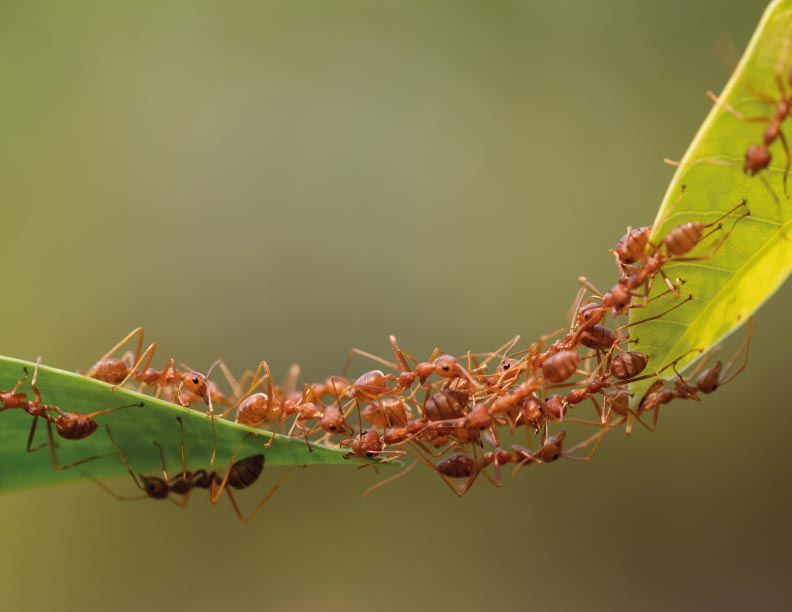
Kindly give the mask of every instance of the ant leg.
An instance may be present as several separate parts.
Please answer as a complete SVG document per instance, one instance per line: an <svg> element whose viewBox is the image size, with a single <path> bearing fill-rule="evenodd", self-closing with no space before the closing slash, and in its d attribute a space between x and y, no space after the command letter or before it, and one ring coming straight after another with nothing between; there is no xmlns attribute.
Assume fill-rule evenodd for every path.
<svg viewBox="0 0 792 612"><path fill-rule="evenodd" d="M134 336L138 335L137 345L135 355L135 360L141 354L144 332L143 327L138 327L131 332L99 359L97 363L106 360L114 354Z"/></svg>
<svg viewBox="0 0 792 612"><path fill-rule="evenodd" d="M164 451L161 445L155 441L152 443L158 448L161 461L162 471L163 477L166 482L170 482L170 478L167 473L166 461Z"/></svg>
<svg viewBox="0 0 792 612"><path fill-rule="evenodd" d="M93 476L83 471L82 475L87 478L91 480L98 486L107 493L119 501L132 501L141 500L149 498L149 495L131 496L123 496L118 494L108 487L103 483Z"/></svg>
<svg viewBox="0 0 792 612"><path fill-rule="evenodd" d="M122 463L125 467L132 478L136 485L140 490L145 492L145 489L138 479L138 478L132 470L127 461L120 448L117 444L112 435L109 425L105 424L105 428L108 436L118 456Z"/></svg>
<svg viewBox="0 0 792 612"><path fill-rule="evenodd" d="M606 433L608 433L609 428L603 428L602 431L590 437L563 453L563 457L573 460L580 461L589 461L593 457ZM594 445L586 456L573 456L570 454L579 449L588 447L594 441Z"/></svg>
<svg viewBox="0 0 792 612"><path fill-rule="evenodd" d="M190 500L190 496L192 492L192 489L185 494L178 501L170 496L166 499L179 508L185 508Z"/></svg>
<svg viewBox="0 0 792 612"><path fill-rule="evenodd" d="M254 436L256 434L248 433L241 438L240 442L232 456L220 485L216 491L213 484L210 491L210 500L212 503L216 503L225 488L232 469L236 461L238 455L247 439Z"/></svg>
<svg viewBox="0 0 792 612"><path fill-rule="evenodd" d="M587 289L587 287L581 283L581 286L572 304L566 314L566 320L571 323L569 330L570 334L574 332L575 327L574 322L581 306L583 297ZM579 281L584 277L580 277ZM585 283L588 283L587 278ZM617 262L619 261L617 255Z"/></svg>
<svg viewBox="0 0 792 612"><path fill-rule="evenodd" d="M748 333L746 339L743 344L729 361L724 368L724 374L729 374L730 371L739 355L744 351L744 357L743 362L738 370L732 374L727 378L719 383L720 386L724 385L732 380L746 369L749 356L750 343L753 333L753 318L751 317L748 323Z"/></svg>
<svg viewBox="0 0 792 612"><path fill-rule="evenodd" d="M709 99L717 106L729 113L739 120L748 123L768 123L772 121L772 118L763 116L751 117L746 116L729 104L723 101L715 94L711 91L707 91L706 94Z"/></svg>
<svg viewBox="0 0 792 612"><path fill-rule="evenodd" d="M113 386L111 390L115 390L124 385L131 377L136 377L137 372L145 372L150 366L157 348L156 343L151 343L142 354L139 353L140 349L139 347L136 355L136 359L126 376L121 382ZM139 342L142 342L142 335L141 337ZM170 363L172 364L173 360L171 358ZM143 364L141 369L141 364Z"/></svg>
<svg viewBox="0 0 792 612"><path fill-rule="evenodd" d="M298 465L296 466L291 466L279 479L272 487L253 511L246 518L241 512L231 490L227 490L227 496L239 520L245 525L249 523L264 506L285 480L295 469L303 469L307 467L306 465Z"/></svg>
<svg viewBox="0 0 792 612"><path fill-rule="evenodd" d="M775 80L780 92L782 101L786 99L786 95L783 78L790 44L790 40L792 37L792 22L791 22L787 33L782 42L775 68Z"/></svg>
<svg viewBox="0 0 792 612"><path fill-rule="evenodd" d="M627 324L621 326L616 330L619 332L649 321L660 319L689 301L694 299L694 295L690 294L685 300L678 302L673 306L666 310L656 315Z"/></svg>
<svg viewBox="0 0 792 612"><path fill-rule="evenodd" d="M415 459L409 466L395 475L387 478L373 485L364 491L362 497L366 497L373 491L378 488L388 484L404 476L412 470L418 462L418 459Z"/></svg>
<svg viewBox="0 0 792 612"><path fill-rule="evenodd" d="M355 348L354 348L349 352L342 375L346 378L353 358L356 355L369 359L385 366L390 369L396 370L397 368L396 364L371 353Z"/></svg>
<svg viewBox="0 0 792 612"><path fill-rule="evenodd" d="M786 160L783 181L783 188L785 197L789 200L789 195L787 187L787 182L790 169L790 163L791 163L789 146L786 138L783 132L779 131L778 135L783 147L785 154Z"/></svg>
<svg viewBox="0 0 792 612"><path fill-rule="evenodd" d="M35 452L42 448L47 444L41 444L35 447L32 447L32 442L34 438L38 420L40 418L37 416L33 416L33 420L31 428L29 434L27 442L26 451L30 453Z"/></svg>
<svg viewBox="0 0 792 612"><path fill-rule="evenodd" d="M137 407L144 407L145 404L141 400L141 402L120 406L109 408L86 414L85 416L88 418L92 418L118 410L126 408Z"/></svg>
<svg viewBox="0 0 792 612"><path fill-rule="evenodd" d="M587 290L596 296L601 296L604 294L599 290L585 277L581 275L578 279L579 284L581 285L584 290Z"/></svg>
<svg viewBox="0 0 792 612"><path fill-rule="evenodd" d="M293 364L289 369L287 376L284 382L284 394L286 398L290 398L296 391L298 381L300 372L300 368L299 364Z"/></svg>
<svg viewBox="0 0 792 612"><path fill-rule="evenodd" d="M234 377L224 360L219 359L211 366L218 365L231 390L234 398L239 398L242 394L241 387L238 381ZM208 379L208 372L207 377Z"/></svg>
<svg viewBox="0 0 792 612"><path fill-rule="evenodd" d="M185 455L184 432L184 425L181 416L176 417L180 425L181 438L180 449L181 460L182 470L182 478L186 479L187 474L186 465ZM163 459L163 470L164 468L164 457Z"/></svg>
<svg viewBox="0 0 792 612"><path fill-rule="evenodd" d="M11 391L11 394L17 394L19 389L22 385L27 379L29 375L28 369L25 367L23 367L24 376L18 380L18 381L14 387Z"/></svg>
<svg viewBox="0 0 792 612"><path fill-rule="evenodd" d="M41 356L39 356L36 362L33 375L30 386L34 393L36 397L36 403L41 404L42 399L41 394L37 386L37 379L40 365L42 360Z"/></svg>

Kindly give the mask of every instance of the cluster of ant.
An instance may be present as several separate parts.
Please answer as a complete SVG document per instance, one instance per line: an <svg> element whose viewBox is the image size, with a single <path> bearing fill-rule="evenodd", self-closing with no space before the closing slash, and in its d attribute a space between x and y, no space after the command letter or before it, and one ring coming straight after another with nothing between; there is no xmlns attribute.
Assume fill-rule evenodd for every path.
<svg viewBox="0 0 792 612"><path fill-rule="evenodd" d="M636 421L651 431L656 428L660 406L677 399L698 399L698 393L709 393L741 372L747 363L748 341L725 367L720 361L705 369L706 358L687 379L675 369L684 354L654 373L644 373L650 356L630 349L629 329L682 307L694 297L680 295L681 280L672 282L663 268L674 262L710 259L724 245L739 221L749 214L745 201L712 223L688 222L673 229L656 244L649 241L651 227L629 229L613 250L620 276L617 283L603 294L584 278L570 327L542 338L525 350L513 351L517 337L493 353L455 357L436 351L424 362L401 350L394 336L390 336L394 362L354 348L342 375L331 376L321 383L298 386L299 367L293 365L284 385L276 385L266 361L237 380L223 361L216 361L206 375L168 361L160 371L152 367L156 343L143 350L143 328L134 329L84 374L118 387L138 383L139 390L152 389L155 396L182 406L206 403L212 424L213 450L209 462L215 464L214 422L234 414L236 423L302 438L310 451L314 444L347 448L346 457L388 462L414 452L417 462L423 462L436 472L456 495L465 495L480 474L499 486L501 466L551 463L562 457L583 461L591 459L605 434L624 425L628 432ZM208 489L214 502L225 490L240 520L248 522L280 485L276 484L250 516L242 516L230 490L248 487L256 481L263 470L264 453L237 460L242 442L224 472L202 470L188 471L184 463L184 434L182 425L182 468L180 474L169 478L161 448L163 477L135 475L107 426L107 434L119 458L145 496L158 499L177 497L184 501L194 488ZM131 405L110 408L92 413L68 412L44 403L36 382L38 363L31 383L34 399L19 391L28 371L12 390L0 392L0 410L22 409L33 417L26 450L34 452L34 433L38 419L45 419L53 467L63 470L99 457L89 457L68 465L59 464L52 430L65 439L79 440L96 432L96 417ZM613 328L603 324L608 313L617 318L656 299L672 299L673 303L664 313ZM351 379L346 375L353 355L372 359L393 372L374 369ZM575 423L596 427L596 432L570 447L564 423ZM706 238L724 229L723 220L732 214L737 218L705 255L689 255ZM632 409L630 384L652 378L657 379ZM595 409L589 419L570 417L570 410L586 401ZM216 366L225 375L230 392L224 393L210 377ZM661 277L668 289L650 300L653 281ZM525 432L526 444L503 444L522 428ZM726 378L741 351L746 356L738 370ZM670 386L659 375L672 367L675 375ZM135 336L137 349L115 356ZM498 361L493 373L486 370L493 361ZM265 450L277 439L271 434Z"/></svg>
<svg viewBox="0 0 792 612"><path fill-rule="evenodd" d="M236 423L270 431L269 448L279 432L302 438L310 451L313 444L347 448L346 457L387 463L413 452L417 459L401 475L421 461L437 473L455 494L464 496L480 475L500 486L500 467L512 463L515 471L526 465L551 463L561 458L591 460L605 434L623 426L629 434L635 422L654 432L662 405L712 392L738 375L747 365L751 333L727 364L704 357L686 378L676 368L689 352L648 374L649 355L629 349L631 328L666 315L694 298L681 296L682 279L671 280L665 270L670 263L710 260L727 241L741 219L751 214L745 200L711 223L692 221L673 228L657 244L650 241L652 227L629 228L612 250L619 274L617 283L602 293L583 277L570 327L544 337L523 351L513 351L519 336L492 353L454 357L437 350L424 362L402 350L391 335L394 362L354 348L342 375L329 376L324 382L298 387L299 367L293 365L283 386L275 384L266 360L237 380L221 359L203 374L169 360L160 371L151 366L157 344L143 348L143 328L135 329L105 354L85 375L117 387L137 383L140 391L152 388L155 396L182 406L205 404L211 421L213 442L210 466L216 461L215 419L234 415ZM184 430L180 418L182 470L170 478L161 446L162 477L136 475L107 426L105 430L117 456L145 497L185 503L194 489L208 489L213 503L225 492L240 520L248 523L277 490L287 471L247 518L242 514L230 490L250 487L262 473L265 455L261 453L237 460L245 436L224 471L187 470L184 459ZM19 408L33 417L26 447L30 453L48 445L54 469L67 469L108 455L87 457L66 465L59 463L53 431L66 440L81 440L99 428L95 417L142 403L114 407L87 414L45 404L36 382L38 362L31 381L34 399L19 391L28 377L27 371L11 391L0 391L0 411ZM783 44L774 76L781 97L760 100L776 105L771 117L747 117L709 93L713 100L742 121L766 123L761 145L749 145L742 170L754 176L771 165L770 146L779 139L785 152L784 193L792 159L782 127L792 108L792 94L785 92L785 79L792 88L792 68L784 73L792 29ZM609 327L604 324L608 313L617 319L657 298L674 300L663 313L631 323ZM347 374L354 354L373 360L392 372L375 369L351 379ZM570 446L564 426L568 422L596 428L597 432ZM723 219L737 217L705 255L690 254L706 238L724 229ZM595 409L589 419L568 416L571 409L587 402ZM631 396L631 384L655 378L638 402ZM38 419L47 422L47 444L33 445ZM223 373L230 391L225 394L210 377L216 366ZM656 277L662 278L667 290L650 298ZM504 444L522 428L526 444ZM137 336L137 350L114 356L131 340ZM660 375L673 370L670 383ZM493 374L487 371L490 363L497 360Z"/></svg>

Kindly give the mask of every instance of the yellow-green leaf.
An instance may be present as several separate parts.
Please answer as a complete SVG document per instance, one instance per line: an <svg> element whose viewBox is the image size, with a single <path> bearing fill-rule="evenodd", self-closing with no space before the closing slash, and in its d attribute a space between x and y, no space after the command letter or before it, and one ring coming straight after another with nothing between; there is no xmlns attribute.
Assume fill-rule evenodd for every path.
<svg viewBox="0 0 792 612"><path fill-rule="evenodd" d="M631 334L639 340L638 348L652 356L647 371L657 370L692 350L711 348L744 323L776 290L792 271L792 201L786 198L783 187L786 158L780 139L771 145L772 166L753 178L742 172L745 151L750 144L761 144L766 123L751 123L737 119L724 105L729 105L748 117L773 116L774 105L759 98L781 98L775 79L776 66L781 64L787 98L792 94L792 87L787 80L790 59L784 57L784 47L789 43L792 0L774 1L768 8L734 73L719 97L722 104L714 105L686 153L666 193L653 227L651 240L655 243L675 227L690 220L711 223L745 199L751 214L739 222L721 249L710 259L669 264L664 269L669 277L684 279L683 294L693 294L694 299L661 319L637 326ZM702 242L690 255L694 257L707 257L738 217L738 213L723 220L724 227ZM659 313L671 304L667 299L658 299L645 309L633 309L630 320L636 321ZM634 385L634 401L639 402L650 380ZM651 292L656 295L666 287L658 277ZM678 364L683 367L697 358L700 354L690 354ZM792 138L792 117L784 125L786 134ZM686 188L684 197L679 198L683 184ZM675 374L669 369L664 375L670 377Z"/></svg>

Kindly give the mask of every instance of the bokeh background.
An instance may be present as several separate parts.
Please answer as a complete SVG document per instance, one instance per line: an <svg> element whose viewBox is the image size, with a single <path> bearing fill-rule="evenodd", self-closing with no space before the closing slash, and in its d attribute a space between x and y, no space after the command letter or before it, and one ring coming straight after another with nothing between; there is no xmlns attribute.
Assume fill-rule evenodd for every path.
<svg viewBox="0 0 792 612"><path fill-rule="evenodd" d="M439 346L450 353L491 350L518 332L529 340L563 325L581 274L605 285L615 277L609 249L627 226L651 223L672 171L660 160L680 157L710 106L703 92L721 87L730 71L730 46L743 49L764 8L765 2L399 2L0 2L0 218L3 279L2 354L83 370L125 333L140 324L162 352L202 368L221 355L237 371L267 359L279 377L296 361L309 381L340 371L351 346L386 355L388 333L418 357ZM379 477L372 471L318 466L292 477L255 522L243 528L224 502L214 507L198 494L185 511L157 502L118 503L90 483L23 492L0 497L2 602L7 609L120 610L183 608L196 612L226 609L330 610L479 609L781 609L790 606L790 410L787 398L790 287L786 287L758 314L749 371L713 397L667 408L658 432L608 436L593 463L564 462L524 471L497 490L484 483L458 501L429 470L419 470L361 500L361 493Z"/></svg>

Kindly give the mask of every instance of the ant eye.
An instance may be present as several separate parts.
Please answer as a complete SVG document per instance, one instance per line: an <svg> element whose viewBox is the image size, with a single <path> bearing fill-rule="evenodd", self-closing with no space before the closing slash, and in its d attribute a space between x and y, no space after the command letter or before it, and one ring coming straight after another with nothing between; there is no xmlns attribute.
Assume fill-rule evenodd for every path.
<svg viewBox="0 0 792 612"><path fill-rule="evenodd" d="M199 382L199 378L197 377L193 377L192 382L197 385Z"/></svg>
<svg viewBox="0 0 792 612"><path fill-rule="evenodd" d="M329 428L331 431L335 431L336 429L337 428L333 425L329 426Z"/></svg>
<svg viewBox="0 0 792 612"><path fill-rule="evenodd" d="M450 369L451 368L447 365L442 366L442 368L444 371L449 371Z"/></svg>
<svg viewBox="0 0 792 612"><path fill-rule="evenodd" d="M504 370L508 370L510 368L510 364L508 363L504 363L502 367L503 367Z"/></svg>

